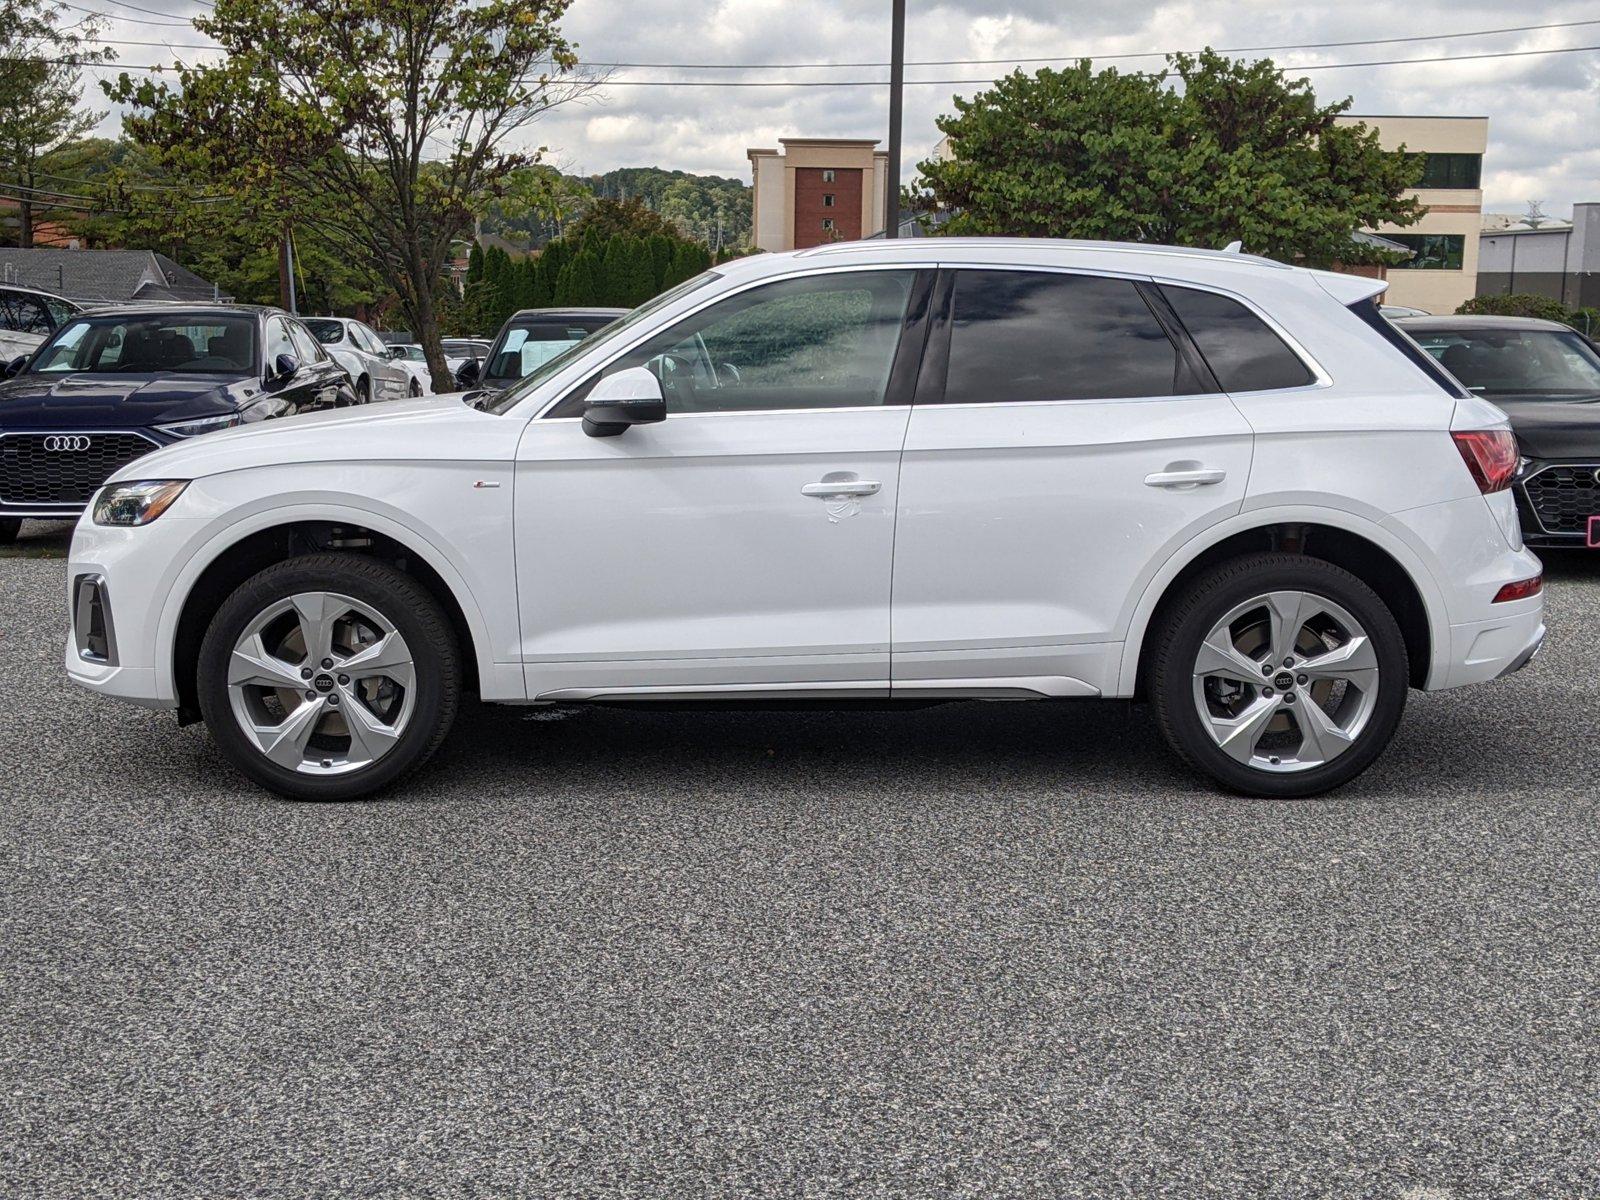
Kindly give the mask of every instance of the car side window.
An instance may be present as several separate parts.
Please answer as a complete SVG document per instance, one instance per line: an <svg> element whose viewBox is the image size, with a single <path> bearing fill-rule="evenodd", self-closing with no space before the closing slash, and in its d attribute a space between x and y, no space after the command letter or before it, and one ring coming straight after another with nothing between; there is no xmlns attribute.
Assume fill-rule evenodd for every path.
<svg viewBox="0 0 1600 1200"><path fill-rule="evenodd" d="M1263 321L1242 304L1230 298L1204 290L1160 284L1161 293L1174 310L1225 392L1242 392L1300 387L1314 382L1315 377L1303 361Z"/></svg>
<svg viewBox="0 0 1600 1200"><path fill-rule="evenodd" d="M916 272L911 270L839 272L782 280L751 288L685 318L605 368L601 376L632 367L646 367L659 377L670 414L873 406L883 404ZM572 415L564 401L561 415Z"/></svg>
<svg viewBox="0 0 1600 1200"><path fill-rule="evenodd" d="M55 326L45 305L39 298L26 294L15 293L0 298L0 326L11 331L46 336L52 332Z"/></svg>
<svg viewBox="0 0 1600 1200"><path fill-rule="evenodd" d="M274 371L278 356L286 354L299 359L287 324L282 318L272 317L267 321L265 362L269 372Z"/></svg>
<svg viewBox="0 0 1600 1200"><path fill-rule="evenodd" d="M956 271L952 296L947 371L943 396L944 403L996 403L1162 397L1203 392L1180 352L1133 282L1120 279L1050 272L990 270Z"/></svg>
<svg viewBox="0 0 1600 1200"><path fill-rule="evenodd" d="M381 339L368 327L362 324L354 324L352 329L358 340L358 344L369 353L380 356L386 356L386 351Z"/></svg>
<svg viewBox="0 0 1600 1200"><path fill-rule="evenodd" d="M301 363L307 365L323 361L324 353L315 338L299 322L290 322L289 327L291 339L294 345L294 353Z"/></svg>

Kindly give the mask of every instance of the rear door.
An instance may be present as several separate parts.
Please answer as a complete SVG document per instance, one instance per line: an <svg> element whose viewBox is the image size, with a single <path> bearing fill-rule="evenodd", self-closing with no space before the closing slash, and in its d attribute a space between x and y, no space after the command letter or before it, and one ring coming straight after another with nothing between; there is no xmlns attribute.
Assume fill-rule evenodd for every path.
<svg viewBox="0 0 1600 1200"><path fill-rule="evenodd" d="M1133 607L1149 579L1179 545L1241 509L1252 453L1251 428L1226 396L1154 287L1143 278L989 267L941 271L935 321L903 452L893 586L893 680L896 693L1095 695L1109 690Z"/></svg>

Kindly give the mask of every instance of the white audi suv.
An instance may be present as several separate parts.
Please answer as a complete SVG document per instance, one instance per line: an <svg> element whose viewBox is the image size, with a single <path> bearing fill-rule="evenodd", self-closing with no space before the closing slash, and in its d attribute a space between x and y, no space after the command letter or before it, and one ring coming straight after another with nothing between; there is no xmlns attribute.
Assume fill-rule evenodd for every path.
<svg viewBox="0 0 1600 1200"><path fill-rule="evenodd" d="M1509 485L1518 455L1503 414L1470 394L1377 312L1381 283L1226 252L1062 241L925 239L847 244L739 259L669 291L476 404L433 398L295 417L170 446L113 475L77 526L69 562L68 673L97 692L199 718L242 773L286 797L344 799L386 788L423 763L446 735L463 694L503 703L1144 699L1179 758L1232 790L1270 797L1312 796L1352 779L1394 735L1409 688L1436 690L1495 679L1527 664L1544 639L1540 562L1523 546Z"/></svg>

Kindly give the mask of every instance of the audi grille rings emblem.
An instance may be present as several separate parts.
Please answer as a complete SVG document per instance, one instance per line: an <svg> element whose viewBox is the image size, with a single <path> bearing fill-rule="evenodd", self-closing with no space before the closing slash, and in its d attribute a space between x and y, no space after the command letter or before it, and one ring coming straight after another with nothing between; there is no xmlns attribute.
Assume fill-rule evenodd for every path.
<svg viewBox="0 0 1600 1200"><path fill-rule="evenodd" d="M87 451L92 443L89 437L81 435L54 435L44 438L44 449L49 452L78 452Z"/></svg>
<svg viewBox="0 0 1600 1200"><path fill-rule="evenodd" d="M1594 472L1593 476L1596 482L1596 483L1600 483L1600 468L1597 468Z"/></svg>

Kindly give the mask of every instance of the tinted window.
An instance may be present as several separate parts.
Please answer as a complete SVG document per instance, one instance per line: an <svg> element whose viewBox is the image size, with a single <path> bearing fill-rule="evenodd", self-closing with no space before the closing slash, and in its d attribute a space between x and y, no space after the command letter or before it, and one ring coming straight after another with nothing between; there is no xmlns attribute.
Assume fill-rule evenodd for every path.
<svg viewBox="0 0 1600 1200"><path fill-rule="evenodd" d="M1075 275L1013 271L960 271L955 279L945 403L1009 402L1166 396L1199 392L1174 345L1134 285L1128 281Z"/></svg>
<svg viewBox="0 0 1600 1200"><path fill-rule="evenodd" d="M35 373L112 372L161 374L168 373L246 374L253 370L255 343L255 319L248 317L174 313L131 316L89 316L77 318L62 326L41 350L29 369Z"/></svg>
<svg viewBox="0 0 1600 1200"><path fill-rule="evenodd" d="M642 365L660 377L669 412L745 411L869 406L883 404L915 273L897 270L829 274L777 281L742 292L681 321L608 366L602 374Z"/></svg>
<svg viewBox="0 0 1600 1200"><path fill-rule="evenodd" d="M1225 392L1238 392L1297 387L1312 383L1315 377L1293 351L1263 322L1240 303L1218 294L1187 288L1162 285L1161 292L1177 314Z"/></svg>
<svg viewBox="0 0 1600 1200"><path fill-rule="evenodd" d="M546 362L610 323L615 318L602 315L562 317L558 319L526 320L508 325L489 354L485 380L493 380L499 385L522 378Z"/></svg>
<svg viewBox="0 0 1600 1200"><path fill-rule="evenodd" d="M345 337L345 330L343 324L337 320L325 318L321 319L309 318L303 322L320 343L327 345L339 344Z"/></svg>

